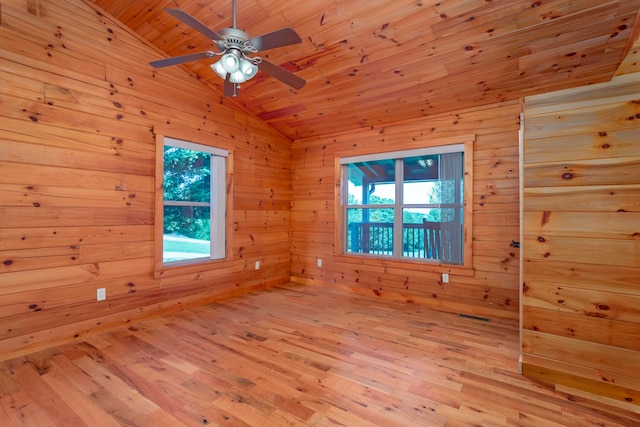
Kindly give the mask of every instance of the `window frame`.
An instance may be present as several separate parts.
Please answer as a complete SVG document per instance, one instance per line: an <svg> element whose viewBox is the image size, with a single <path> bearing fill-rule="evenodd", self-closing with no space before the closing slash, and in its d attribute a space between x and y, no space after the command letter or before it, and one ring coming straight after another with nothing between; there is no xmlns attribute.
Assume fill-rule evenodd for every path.
<svg viewBox="0 0 640 427"><path fill-rule="evenodd" d="M359 149L336 153L335 164L336 191L335 200L337 225L335 235L334 254L345 258L361 260L372 259L390 264L401 263L413 263L431 270L441 272L451 272L462 275L473 275L472 235L473 237L473 147L475 140L475 135L463 135L458 137L441 138L409 144L402 150L369 150ZM450 147L458 147L458 151L463 152L464 181L463 198L463 255L462 264L449 264L434 260L419 258L362 253L347 252L347 228L346 219L348 206L348 195L344 188L343 171L343 165L355 162L409 157L420 154L440 154L453 151ZM398 200L398 185L396 185L396 197L394 213L398 205L405 206L402 200ZM388 205L375 205L377 209ZM361 205L366 208L371 205Z"/></svg>
<svg viewBox="0 0 640 427"><path fill-rule="evenodd" d="M231 262L232 255L231 251L232 223L230 216L232 211L231 200L232 189L231 182L233 159L233 151L221 144L211 145L209 141L203 141L204 137L208 140L214 135L190 135L187 139L183 133L174 130L167 132L161 129L154 128L156 140L155 177L155 225L154 277L158 278L205 271L215 266L220 267ZM210 257L206 257L168 262L164 262L163 246L164 234L164 209L165 205L164 194L164 149L166 145L182 148L193 149L211 154L214 162L224 162L224 173L214 178L215 171L212 171L212 194L223 194L224 206L211 200L208 205L212 209L211 214L223 219L216 224L212 221L210 230L212 241ZM214 247L216 236L224 235L224 243ZM171 136L166 135L170 132Z"/></svg>

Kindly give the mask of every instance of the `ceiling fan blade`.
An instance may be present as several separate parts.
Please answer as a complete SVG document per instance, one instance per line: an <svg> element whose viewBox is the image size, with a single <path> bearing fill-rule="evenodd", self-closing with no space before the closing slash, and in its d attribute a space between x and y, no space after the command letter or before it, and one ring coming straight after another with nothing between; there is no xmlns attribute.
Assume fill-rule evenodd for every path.
<svg viewBox="0 0 640 427"><path fill-rule="evenodd" d="M292 44L301 43L301 39L297 32L291 28L288 27L255 37L248 41L259 51L263 51L266 50L290 45Z"/></svg>
<svg viewBox="0 0 640 427"><path fill-rule="evenodd" d="M235 97L237 94L237 85L229 80L229 74L228 74L225 80L224 85L224 96L229 97Z"/></svg>
<svg viewBox="0 0 640 427"><path fill-rule="evenodd" d="M290 86L296 89L300 89L306 84L305 80L274 64L263 59L258 65L258 68L262 71L277 79Z"/></svg>
<svg viewBox="0 0 640 427"><path fill-rule="evenodd" d="M212 40L217 41L223 40L223 37L213 30L209 28L195 18L190 15L186 12L180 9L174 8L165 8L164 10L171 15L194 29L207 37Z"/></svg>
<svg viewBox="0 0 640 427"><path fill-rule="evenodd" d="M202 52L184 55L169 58L153 61L149 63L152 67L156 68L160 68L173 65L181 64L187 62L213 57L217 55L215 52L210 51Z"/></svg>

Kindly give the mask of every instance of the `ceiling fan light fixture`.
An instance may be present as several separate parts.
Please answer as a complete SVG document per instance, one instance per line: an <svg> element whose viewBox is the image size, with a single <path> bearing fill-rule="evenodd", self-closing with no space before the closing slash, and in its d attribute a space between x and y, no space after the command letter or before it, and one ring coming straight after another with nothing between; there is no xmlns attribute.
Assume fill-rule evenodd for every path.
<svg viewBox="0 0 640 427"><path fill-rule="evenodd" d="M226 79L228 73L230 82L238 84L243 83L252 78L258 73L258 66L248 59L244 58L239 58L237 67L232 71L226 66L234 61L226 59L227 54L234 59L238 58L232 53L228 53L223 55L222 59L210 66L222 79Z"/></svg>
<svg viewBox="0 0 640 427"><path fill-rule="evenodd" d="M258 70L258 66L249 60L244 58L240 60L240 70L244 76L245 79L248 80L252 78L257 74Z"/></svg>
<svg viewBox="0 0 640 427"><path fill-rule="evenodd" d="M240 83L244 83L247 79L243 73L243 72L239 70L230 74L229 80L233 83L239 84Z"/></svg>
<svg viewBox="0 0 640 427"><path fill-rule="evenodd" d="M211 68L223 79L227 79L226 78L227 73L222 64L222 63L221 59L215 63L211 64Z"/></svg>
<svg viewBox="0 0 640 427"><path fill-rule="evenodd" d="M229 52L224 54L218 62L221 63L222 68L228 73L232 73L238 70L240 66L240 60L238 54L234 49Z"/></svg>

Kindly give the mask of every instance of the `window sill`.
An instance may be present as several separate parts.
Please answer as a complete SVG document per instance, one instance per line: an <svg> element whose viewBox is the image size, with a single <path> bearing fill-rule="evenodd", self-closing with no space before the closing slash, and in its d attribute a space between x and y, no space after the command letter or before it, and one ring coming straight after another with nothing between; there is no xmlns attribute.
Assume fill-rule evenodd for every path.
<svg viewBox="0 0 640 427"><path fill-rule="evenodd" d="M457 265L441 264L437 260L411 259L403 259L362 254L356 255L342 253L334 255L334 257L349 263L358 264L366 264L373 262L386 267L401 268L441 273L447 273L452 275L474 277L475 271L472 266Z"/></svg>

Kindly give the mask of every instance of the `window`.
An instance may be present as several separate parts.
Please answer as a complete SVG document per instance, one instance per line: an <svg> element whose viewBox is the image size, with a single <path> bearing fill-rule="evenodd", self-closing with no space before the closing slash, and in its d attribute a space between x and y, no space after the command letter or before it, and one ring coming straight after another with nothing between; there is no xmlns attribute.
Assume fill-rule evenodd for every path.
<svg viewBox="0 0 640 427"><path fill-rule="evenodd" d="M452 265L469 265L470 246L466 240L466 221L470 221L470 215L465 214L465 200L471 193L465 190L465 165L470 165L465 158L465 143L412 150L341 158L341 188L343 213L343 253L350 254L380 256L406 260L411 259L437 262Z"/></svg>
<svg viewBox="0 0 640 427"><path fill-rule="evenodd" d="M226 236L225 216L226 208L226 158L229 154L226 150L165 137L162 164L163 175L162 180L162 265L179 264L225 258Z"/></svg>

